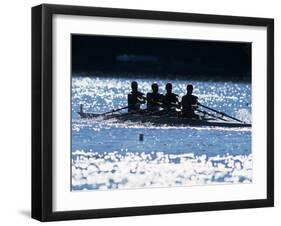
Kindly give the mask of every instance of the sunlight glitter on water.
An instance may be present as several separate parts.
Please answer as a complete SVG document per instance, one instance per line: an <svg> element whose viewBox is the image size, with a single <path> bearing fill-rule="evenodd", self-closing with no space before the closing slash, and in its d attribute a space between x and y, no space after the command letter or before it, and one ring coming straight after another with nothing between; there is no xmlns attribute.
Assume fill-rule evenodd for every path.
<svg viewBox="0 0 281 226"><path fill-rule="evenodd" d="M162 152L147 154L149 153L120 153L116 152L108 153L86 153L82 151L77 151L73 153L72 170L72 190L86 190L99 189L103 190L117 188L121 189L156 187L186 186L210 184L243 183L251 183L252 173L252 155L245 156L241 155L233 156L229 155L221 156L216 156L208 158L206 155L196 156L191 153L177 155L169 154L165 154Z"/></svg>
<svg viewBox="0 0 281 226"><path fill-rule="evenodd" d="M181 97L186 93L186 85L190 83L194 84L194 94L198 96L201 103L206 104L226 113L232 114L242 108L247 108L250 112L251 108L247 107L251 104L251 84L224 82L205 82L173 80L163 80L159 81L151 79L135 79L139 84L139 90L144 93L151 92L151 84L156 81L159 85L159 93L165 93L165 84L169 82L173 83L173 91ZM121 78L117 79L107 78L88 78L90 77L83 78L79 77L72 80L72 101L73 107L78 107L79 104L84 104L85 110L100 113L121 107L126 106L127 100L126 102L127 95L130 91L130 84L132 80Z"/></svg>
<svg viewBox="0 0 281 226"><path fill-rule="evenodd" d="M84 104L84 111L89 112L101 113L122 107L127 105L127 95L130 91L130 86L132 79L122 78L72 77L72 190L79 190L119 189L151 187L187 186L196 185L237 183L252 183L251 128L192 127L163 125L156 126L149 123L119 122L114 119L105 120L101 118L89 119L80 119L78 113L80 104ZM190 83L194 84L194 94L198 96L201 103L245 121L251 122L251 83L245 83L178 80L136 79L139 84L139 90L144 93L150 92L152 82L159 82L159 93L164 93L165 83L173 82L173 91L181 97L186 93L186 84ZM144 141L139 142L139 134L144 134Z"/></svg>

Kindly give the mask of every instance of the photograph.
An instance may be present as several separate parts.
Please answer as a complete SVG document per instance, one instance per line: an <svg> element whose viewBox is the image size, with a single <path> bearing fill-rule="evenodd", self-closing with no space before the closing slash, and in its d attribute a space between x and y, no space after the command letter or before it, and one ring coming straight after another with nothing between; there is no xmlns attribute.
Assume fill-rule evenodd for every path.
<svg viewBox="0 0 281 226"><path fill-rule="evenodd" d="M71 38L71 178L70 190L74 192L110 190L163 188L183 186L204 186L252 183L253 165L252 144L252 43L248 42L179 39L148 37L114 36L106 35L79 34L72 33Z"/></svg>
<svg viewBox="0 0 281 226"><path fill-rule="evenodd" d="M31 217L40 221L54 221L180 213L268 207L274 206L274 18L215 14L190 13L185 12L120 8L95 7L76 5L42 4L32 7L32 149Z"/></svg>

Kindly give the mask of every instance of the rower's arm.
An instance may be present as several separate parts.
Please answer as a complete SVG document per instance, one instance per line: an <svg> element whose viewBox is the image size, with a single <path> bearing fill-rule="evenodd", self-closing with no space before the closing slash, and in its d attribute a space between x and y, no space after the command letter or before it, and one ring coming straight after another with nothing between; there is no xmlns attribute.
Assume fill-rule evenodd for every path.
<svg viewBox="0 0 281 226"><path fill-rule="evenodd" d="M199 106L198 98L196 96L195 102L196 103L192 104L192 107L195 109L197 109Z"/></svg>
<svg viewBox="0 0 281 226"><path fill-rule="evenodd" d="M147 97L146 96L142 96L142 99L146 101L147 99Z"/></svg>
<svg viewBox="0 0 281 226"><path fill-rule="evenodd" d="M176 95L176 100L174 104L176 106L174 107L181 108L181 102L179 101L179 97L180 96Z"/></svg>
<svg viewBox="0 0 281 226"><path fill-rule="evenodd" d="M146 103L147 99L147 98L143 93L141 97L142 98L138 98L138 101L142 104Z"/></svg>

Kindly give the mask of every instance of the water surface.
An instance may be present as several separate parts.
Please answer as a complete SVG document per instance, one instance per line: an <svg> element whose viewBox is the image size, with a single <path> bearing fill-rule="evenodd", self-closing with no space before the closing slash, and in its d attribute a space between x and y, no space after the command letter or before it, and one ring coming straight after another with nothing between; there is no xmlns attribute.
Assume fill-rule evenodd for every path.
<svg viewBox="0 0 281 226"><path fill-rule="evenodd" d="M80 104L84 104L84 111L89 112L101 113L126 106L127 102L126 98L130 90L131 79L123 78L112 78L72 77L72 190L127 189L154 187L183 186L213 184L238 183L248 183L252 181L251 128L222 128L174 126L154 126L148 123L120 123L113 119L105 121L98 119L80 119L78 113ZM160 93L164 93L164 87L167 82L173 82L173 91L183 97L186 91L186 84L190 83L194 84L194 94L198 96L201 103L239 118L250 123L251 117L251 83L193 81L148 79L135 79L139 84L139 90L145 93L151 90L150 86L154 82L158 82ZM144 134L144 142L139 142L139 134Z"/></svg>

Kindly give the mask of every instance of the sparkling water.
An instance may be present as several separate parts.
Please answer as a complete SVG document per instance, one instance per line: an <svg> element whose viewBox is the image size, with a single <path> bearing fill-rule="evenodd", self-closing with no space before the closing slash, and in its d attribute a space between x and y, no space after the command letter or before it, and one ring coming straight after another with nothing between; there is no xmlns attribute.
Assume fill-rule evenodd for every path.
<svg viewBox="0 0 281 226"><path fill-rule="evenodd" d="M132 80L136 80L139 85L139 91L144 93L151 92L151 84L156 81L159 86L159 92L164 93L166 83L170 81L173 85L173 92L182 97L186 92L186 84L191 83L194 87L194 95L198 96L201 103L250 123L251 119L251 83L205 81L146 79L113 78L105 77L82 77L74 76L72 80L72 190L127 189L158 187L183 186L234 183L252 183L251 128L190 127L184 126L154 126L149 123L118 122L114 120L88 119L81 119L77 113L82 103L86 112L101 113L126 106ZM143 141L138 141L141 133L144 137Z"/></svg>

